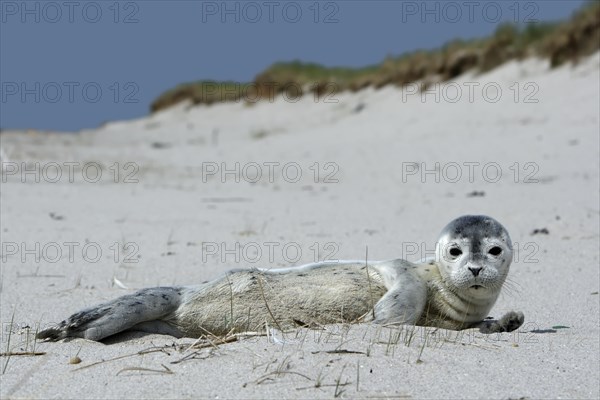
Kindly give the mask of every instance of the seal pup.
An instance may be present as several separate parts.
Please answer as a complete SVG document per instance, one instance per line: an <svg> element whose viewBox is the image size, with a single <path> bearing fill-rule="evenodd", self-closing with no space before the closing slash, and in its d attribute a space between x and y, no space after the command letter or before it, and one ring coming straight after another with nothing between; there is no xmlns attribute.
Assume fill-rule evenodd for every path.
<svg viewBox="0 0 600 400"><path fill-rule="evenodd" d="M507 332L517 329L524 321L523 313L511 311L498 320L486 319L507 277L512 259L512 244L508 233L502 225L491 217L466 215L453 220L442 230L437 243L435 260L415 264L402 259L366 262L356 261L323 262L288 268L267 270L261 269L234 270L219 278L201 285L148 288L77 312L56 326L37 333L39 339L55 340L76 337L98 341L126 330L138 330L181 337L199 337L209 335L224 335L235 332L264 330L267 324L282 330L302 326L371 321L380 324L408 324L458 330L477 327L484 333Z"/></svg>

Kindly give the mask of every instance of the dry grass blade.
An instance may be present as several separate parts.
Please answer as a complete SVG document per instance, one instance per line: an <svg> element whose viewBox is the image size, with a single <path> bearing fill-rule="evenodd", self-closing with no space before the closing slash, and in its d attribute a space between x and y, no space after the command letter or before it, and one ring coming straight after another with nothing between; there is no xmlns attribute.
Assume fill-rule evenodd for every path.
<svg viewBox="0 0 600 400"><path fill-rule="evenodd" d="M230 307L231 323L232 328L234 325L234 315L233 300L234 300L232 284L229 278L229 274L226 274L226 278L229 286L230 296Z"/></svg>
<svg viewBox="0 0 600 400"><path fill-rule="evenodd" d="M195 351L189 354L188 354L182 358L181 359L170 362L170 364L177 364L185 361L192 360L200 359L201 360L208 358L214 353L211 349L206 355L202 357L200 352L199 351Z"/></svg>
<svg viewBox="0 0 600 400"><path fill-rule="evenodd" d="M116 375L117 376L123 372L132 371L148 372L152 372L162 374L174 374L174 372L163 364L160 365L165 369L163 370L159 370L146 368L138 367L130 367L124 368L117 372Z"/></svg>
<svg viewBox="0 0 600 400"><path fill-rule="evenodd" d="M256 280L259 284L262 297L265 303L266 308L271 317L278 328L281 332L285 332L284 331L275 317L271 311L265 296L263 286L260 277Z"/></svg>
<svg viewBox="0 0 600 400"><path fill-rule="evenodd" d="M10 344L12 333L14 321L15 310L13 307L13 311L9 328L9 333L7 341L6 353L10 354ZM8 356L2 371L2 374L4 374L7 368L8 364L10 360L10 355L9 355Z"/></svg>
<svg viewBox="0 0 600 400"><path fill-rule="evenodd" d="M232 335L221 338L217 337L212 340L208 337L204 339L209 343L197 343L193 345L194 350L195 349L201 349L209 347L212 347L216 349L219 345L221 345L234 342L238 340L238 336L236 335Z"/></svg>
<svg viewBox="0 0 600 400"><path fill-rule="evenodd" d="M375 313L374 306L375 304L373 298L371 282L368 266L368 246L366 246L365 263L365 265L367 277L369 288L370 308L371 308L372 316L373 320L375 320Z"/></svg>
<svg viewBox="0 0 600 400"><path fill-rule="evenodd" d="M199 328L205 332L206 336L200 337L184 351L188 351L193 348L198 349L213 346L216 350L218 345L235 341L237 340L237 336L232 334L233 328L229 333L224 336L218 336L209 331L200 325ZM205 341L209 343L201 343L201 341ZM210 340L212 336L213 340Z"/></svg>
<svg viewBox="0 0 600 400"><path fill-rule="evenodd" d="M201 328L211 336L208 336L199 338L185 349L184 352L186 352L192 349L201 349L209 347L212 347L216 349L221 345L238 341L240 338L258 336L266 336L268 333L256 332L245 332L237 333L233 334L231 333L223 337L216 336L202 328Z"/></svg>
<svg viewBox="0 0 600 400"><path fill-rule="evenodd" d="M47 353L45 352L38 352L32 351L30 352L4 352L0 353L0 356L4 357L17 356L37 356L44 355Z"/></svg>
<svg viewBox="0 0 600 400"><path fill-rule="evenodd" d="M365 354L366 356L366 353L361 351L356 351L344 349L334 349L336 350L320 351L314 351L310 353L313 354L324 353L331 354Z"/></svg>
<svg viewBox="0 0 600 400"><path fill-rule="evenodd" d="M336 381L335 389L334 394L334 398L338 398L339 397L343 394L344 390L340 388L349 384L351 384L349 382L341 383L341 379L345 368L346 368L346 365L344 365L341 370L339 376Z"/></svg>
<svg viewBox="0 0 600 400"><path fill-rule="evenodd" d="M118 360L139 355L143 355L152 353L157 352L163 352L167 354L164 348L159 348L153 347L148 349L147 349L134 353L120 356L116 357L106 360L99 361L73 370L74 371L78 371L95 366L101 364Z"/></svg>
<svg viewBox="0 0 600 400"><path fill-rule="evenodd" d="M193 348L197 348L196 346L199 344L199 342L201 346L204 343L200 343L200 342L204 340L208 340L208 336L216 337L216 335L215 335L204 328L205 327L199 326L200 329L204 331L207 335L206 337L200 337L190 345L189 346L184 352L186 352ZM212 346L216 348L216 345Z"/></svg>
<svg viewBox="0 0 600 400"><path fill-rule="evenodd" d="M357 358L356 367L357 374L356 376L357 380L356 381L356 391L358 392L360 391L359 387L360 383L360 366L359 361Z"/></svg>
<svg viewBox="0 0 600 400"><path fill-rule="evenodd" d="M290 374L297 375L312 381L312 378L309 377L301 373L293 371L273 371L264 375L256 380L255 382L257 385L262 383L267 380L271 379L273 378L269 378L274 375L277 376L285 374Z"/></svg>

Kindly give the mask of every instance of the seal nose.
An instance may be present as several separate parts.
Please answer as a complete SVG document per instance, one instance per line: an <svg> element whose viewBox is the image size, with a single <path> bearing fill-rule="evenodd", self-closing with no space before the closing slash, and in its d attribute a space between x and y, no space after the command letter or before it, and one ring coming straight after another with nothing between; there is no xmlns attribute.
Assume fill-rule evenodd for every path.
<svg viewBox="0 0 600 400"><path fill-rule="evenodd" d="M468 267L468 268L472 273L474 276L478 276L480 272L482 269L482 267Z"/></svg>

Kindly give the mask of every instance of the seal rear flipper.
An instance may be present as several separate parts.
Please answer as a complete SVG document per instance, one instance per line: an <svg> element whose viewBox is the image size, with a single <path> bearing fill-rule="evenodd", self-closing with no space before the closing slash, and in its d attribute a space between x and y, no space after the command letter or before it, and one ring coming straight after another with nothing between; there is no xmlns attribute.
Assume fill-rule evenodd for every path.
<svg viewBox="0 0 600 400"><path fill-rule="evenodd" d="M68 338L83 338L98 341L115 334L129 329L146 322L160 320L169 316L180 306L182 287L159 287L141 290L133 294L120 297L114 300L84 309L72 315L57 326L42 331L37 334L37 338L53 341ZM141 325L146 328L153 325Z"/></svg>
<svg viewBox="0 0 600 400"><path fill-rule="evenodd" d="M37 339L44 339L52 341L60 340L69 337L76 337L85 338L86 330L90 329L95 322L104 316L110 309L109 303L105 303L98 306L85 309L78 312L72 315L67 319L62 321L58 326L46 329L39 332L36 336ZM100 339L91 339L95 341Z"/></svg>

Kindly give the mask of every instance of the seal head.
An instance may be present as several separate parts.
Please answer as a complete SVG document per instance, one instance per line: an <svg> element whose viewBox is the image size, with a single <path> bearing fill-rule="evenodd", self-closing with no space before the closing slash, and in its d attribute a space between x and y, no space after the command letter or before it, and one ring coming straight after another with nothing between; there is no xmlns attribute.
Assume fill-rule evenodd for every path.
<svg viewBox="0 0 600 400"><path fill-rule="evenodd" d="M436 249L436 258L442 278L451 291L465 293L473 298L487 298L498 294L507 276L512 259L513 251L511 240L507 231L502 225L491 217L480 215L467 215L458 218L449 223L441 232Z"/></svg>

